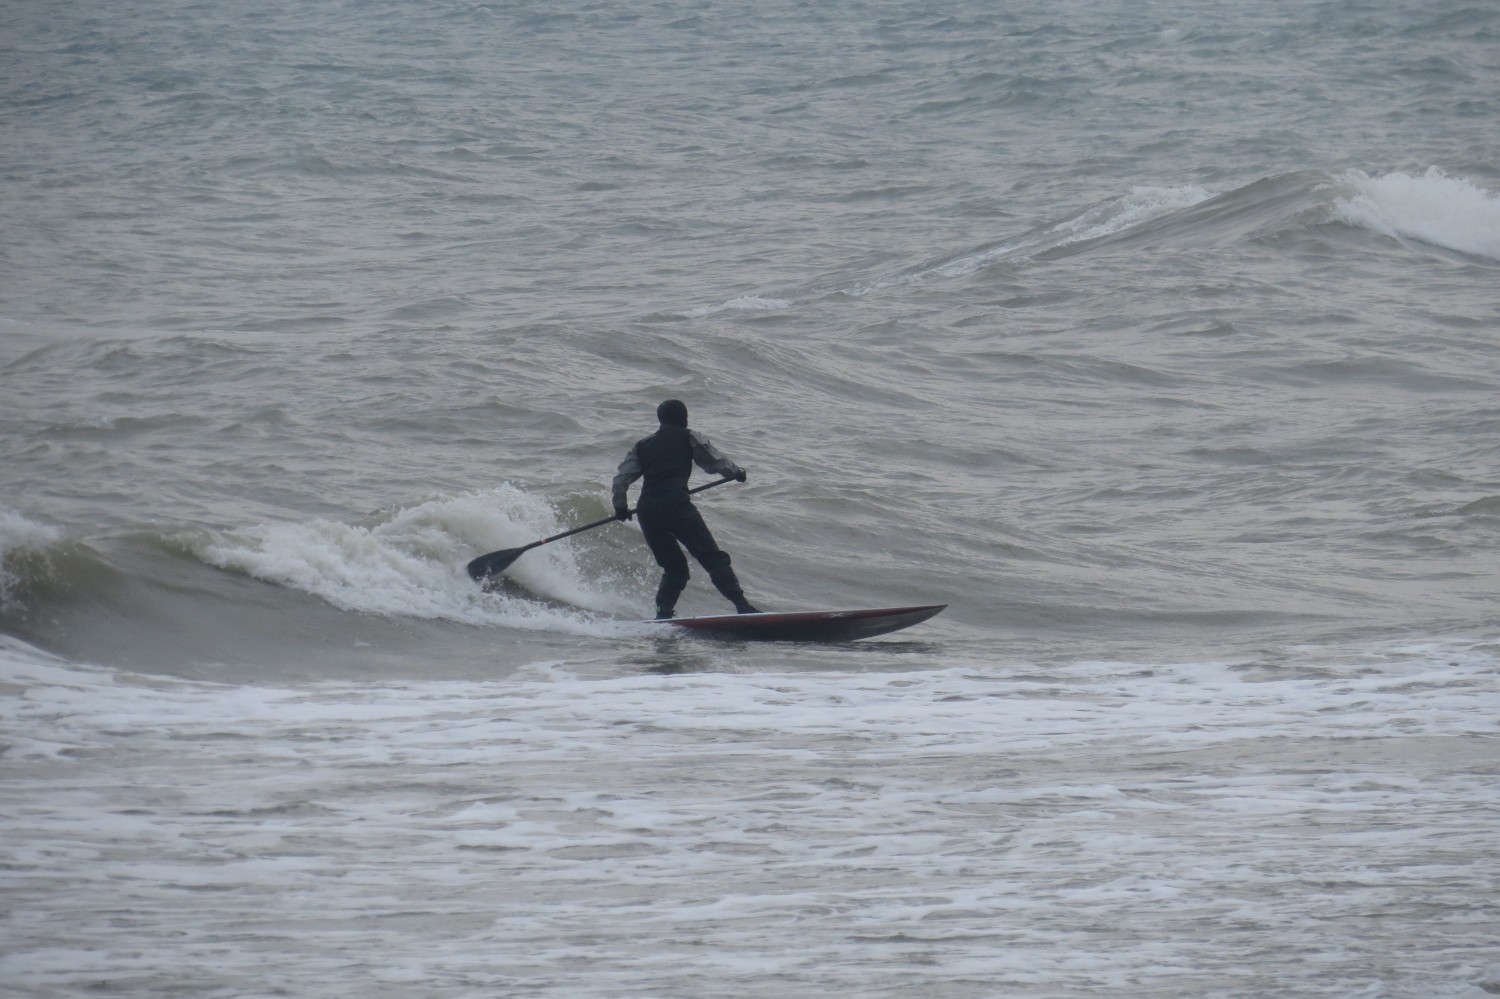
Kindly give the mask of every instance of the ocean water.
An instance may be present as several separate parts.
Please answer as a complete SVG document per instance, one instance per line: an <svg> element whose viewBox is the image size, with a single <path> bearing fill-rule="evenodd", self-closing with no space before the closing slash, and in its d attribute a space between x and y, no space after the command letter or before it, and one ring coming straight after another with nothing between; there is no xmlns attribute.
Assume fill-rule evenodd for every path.
<svg viewBox="0 0 1500 999"><path fill-rule="evenodd" d="M1284 996L1483 999L1500 987L1500 7L1476 2L953 2L693 3L116 0L90 5L11 5L0 53L0 982L15 996ZM698 499L755 603L772 610L947 603L946 613L907 632L843 646L747 645L668 637L642 622L657 579L635 524L613 525L525 554L493 593L472 586L466 560L607 516L613 467L667 396L751 476ZM724 609L699 572L680 609Z"/></svg>

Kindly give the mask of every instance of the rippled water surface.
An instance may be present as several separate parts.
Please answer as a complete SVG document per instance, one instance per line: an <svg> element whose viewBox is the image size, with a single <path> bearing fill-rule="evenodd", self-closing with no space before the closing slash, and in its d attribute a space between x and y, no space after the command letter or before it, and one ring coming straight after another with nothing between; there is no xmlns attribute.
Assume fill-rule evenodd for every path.
<svg viewBox="0 0 1500 999"><path fill-rule="evenodd" d="M1466 2L765 4L121 3L17 9L1 37L0 444L0 976L22 995L1036 995L1482 997L1500 991L1495 783L1500 515L1500 11ZM656 575L633 523L527 553L488 594L463 575L466 560L605 517L613 468L668 395L751 476L699 499L755 602L772 610L948 603L946 613L905 633L841 647L667 640L642 623ZM713 614L722 601L696 576L681 609Z"/></svg>

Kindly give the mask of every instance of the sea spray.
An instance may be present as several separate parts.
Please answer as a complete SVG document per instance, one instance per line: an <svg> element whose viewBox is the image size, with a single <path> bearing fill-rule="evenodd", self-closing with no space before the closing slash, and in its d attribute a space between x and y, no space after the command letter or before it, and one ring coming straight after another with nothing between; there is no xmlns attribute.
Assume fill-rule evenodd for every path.
<svg viewBox="0 0 1500 999"><path fill-rule="evenodd" d="M1374 179L1361 171L1351 171L1342 177L1356 193L1337 202L1334 209L1339 220L1397 238L1408 238L1473 255L1500 261L1500 195L1486 191L1467 179L1450 176L1438 167L1430 167L1425 173L1415 176L1397 171Z"/></svg>
<svg viewBox="0 0 1500 999"><path fill-rule="evenodd" d="M408 616L476 624L596 632L613 626L595 615L626 610L619 598L591 583L566 545L537 550L508 573L522 592L504 594L483 592L462 572L464 561L484 551L519 544L556 529L556 512L542 499L507 484L487 493L435 498L382 517L369 524L352 524L324 519L256 525L208 539L197 546L196 555L211 564L310 593L344 610L390 617Z"/></svg>
<svg viewBox="0 0 1500 999"><path fill-rule="evenodd" d="M12 510L0 509L0 612L16 611L18 600L17 591L21 578L17 564L21 559L30 557L42 549L61 540L62 535L56 528L35 522Z"/></svg>

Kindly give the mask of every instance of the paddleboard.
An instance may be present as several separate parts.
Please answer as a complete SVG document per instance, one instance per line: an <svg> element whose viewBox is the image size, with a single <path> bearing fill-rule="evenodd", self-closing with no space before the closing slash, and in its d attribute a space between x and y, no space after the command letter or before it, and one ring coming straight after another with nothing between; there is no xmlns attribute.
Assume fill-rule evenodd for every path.
<svg viewBox="0 0 1500 999"><path fill-rule="evenodd" d="M846 642L900 630L927 620L944 610L947 604L903 607L825 611L770 612L675 618L650 622L718 638L761 641Z"/></svg>

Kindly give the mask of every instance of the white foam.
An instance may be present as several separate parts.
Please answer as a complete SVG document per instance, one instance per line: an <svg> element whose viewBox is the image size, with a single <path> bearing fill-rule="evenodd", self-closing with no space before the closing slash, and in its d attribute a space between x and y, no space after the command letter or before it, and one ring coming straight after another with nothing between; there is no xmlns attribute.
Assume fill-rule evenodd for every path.
<svg viewBox="0 0 1500 999"><path fill-rule="evenodd" d="M1396 171L1374 179L1361 171L1349 171L1343 179L1355 189L1353 196L1336 201L1335 212L1342 221L1397 238L1410 238L1465 253L1500 261L1500 195L1485 190L1463 178L1451 177L1435 166L1417 176Z"/></svg>
<svg viewBox="0 0 1500 999"><path fill-rule="evenodd" d="M410 616L475 624L614 635L621 626L596 615L631 610L617 595L590 584L565 543L537 548L520 558L507 573L529 592L568 605L561 607L509 595L480 592L463 570L468 560L485 552L522 545L560 531L555 511L545 500L507 485L482 493L432 499L363 525L324 520L257 525L198 543L197 554L207 562L311 593L342 609L385 616Z"/></svg>
<svg viewBox="0 0 1500 999"><path fill-rule="evenodd" d="M1319 962L1255 963L1257 989L1282 995L1306 990L1312 974L1339 995L1351 974L1420 976L1432 995L1494 980L1493 972L1453 970L1488 939L1473 918L1495 873L1488 743L1495 735L1495 649L1436 647L1303 674L1255 674L1215 664L1082 663L1054 670L944 669L898 674L699 674L582 680L549 663L507 680L244 688L75 667L15 645L0 650L0 721L10 779L0 817L12 935L5 979L37 993L66 994L107 978L123 990L193 968L204 994L274 988L312 997L346 995L351 961L375 981L423 982L433 995L510 994L539 979L556 995L701 995L734 978L752 995L782 994L789 979L831 994L860 994L872 963L896 969L914 995L952 983L1085 983L1138 994L1209 994L1259 953L1316 953ZM1444 927L1445 947L1427 947L1432 925Z"/></svg>
<svg viewBox="0 0 1500 999"><path fill-rule="evenodd" d="M0 508L0 559L12 552L32 550L55 543L62 538L61 532L54 527L36 522L13 510Z"/></svg>
<svg viewBox="0 0 1500 999"><path fill-rule="evenodd" d="M61 532L54 527L38 523L12 510L0 508L0 610L11 606L17 581L8 562L14 556L44 548L63 539Z"/></svg>

